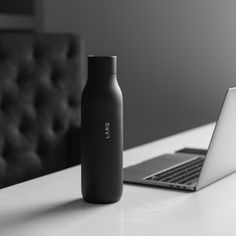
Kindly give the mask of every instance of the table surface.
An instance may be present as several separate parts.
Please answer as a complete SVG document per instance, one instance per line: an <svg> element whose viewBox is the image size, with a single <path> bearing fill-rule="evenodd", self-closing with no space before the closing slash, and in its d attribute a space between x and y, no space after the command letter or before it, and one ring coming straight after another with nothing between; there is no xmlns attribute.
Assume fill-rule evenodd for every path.
<svg viewBox="0 0 236 236"><path fill-rule="evenodd" d="M236 235L236 175L232 175L197 192L184 192L173 190L124 184L124 190L122 200L116 204L102 205L91 204L83 202L80 190L80 165L62 171L0 190L0 236L12 236L63 235L80 235L84 236L91 235L115 236L148 235L174 235L209 236ZM207 148L214 128L214 124L210 124L131 149L124 152L124 167L164 153L171 153L178 149L185 147Z"/></svg>

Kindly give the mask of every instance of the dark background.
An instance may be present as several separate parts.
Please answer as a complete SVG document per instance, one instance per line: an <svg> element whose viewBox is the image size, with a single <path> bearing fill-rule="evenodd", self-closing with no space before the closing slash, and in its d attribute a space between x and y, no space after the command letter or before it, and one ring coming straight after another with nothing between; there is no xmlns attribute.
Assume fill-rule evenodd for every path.
<svg viewBox="0 0 236 236"><path fill-rule="evenodd" d="M0 3L0 13L14 14L21 15L30 15L34 14L34 1L32 0L1 0Z"/></svg>
<svg viewBox="0 0 236 236"><path fill-rule="evenodd" d="M41 29L50 32L73 32L82 35L86 41L88 54L110 54L118 56L118 63L119 81L124 97L124 107L125 149L148 142L216 120L226 88L236 85L236 0L230 0L130 0L47 0L42 0L38 14L42 15ZM20 3L22 8L23 1L14 1ZM25 10L29 5L26 0ZM26 13L34 10L27 9Z"/></svg>

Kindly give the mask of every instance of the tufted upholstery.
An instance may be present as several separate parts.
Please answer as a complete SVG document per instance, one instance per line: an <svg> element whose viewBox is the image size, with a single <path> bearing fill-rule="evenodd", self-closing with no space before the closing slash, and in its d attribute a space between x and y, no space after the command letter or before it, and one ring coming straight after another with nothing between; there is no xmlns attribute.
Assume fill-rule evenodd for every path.
<svg viewBox="0 0 236 236"><path fill-rule="evenodd" d="M80 38L74 35L51 34L13 33L8 33L0 32L0 187L4 187L32 178L65 168L80 162L80 134L80 100L83 81L83 47Z"/></svg>

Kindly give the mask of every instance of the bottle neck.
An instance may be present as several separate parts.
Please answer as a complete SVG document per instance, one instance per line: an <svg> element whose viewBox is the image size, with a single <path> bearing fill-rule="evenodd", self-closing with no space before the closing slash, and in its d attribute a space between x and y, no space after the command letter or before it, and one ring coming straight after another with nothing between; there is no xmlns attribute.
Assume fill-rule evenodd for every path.
<svg viewBox="0 0 236 236"><path fill-rule="evenodd" d="M97 83L108 83L113 82L117 80L117 76L116 75L106 76L99 76L89 75L88 78L88 82Z"/></svg>

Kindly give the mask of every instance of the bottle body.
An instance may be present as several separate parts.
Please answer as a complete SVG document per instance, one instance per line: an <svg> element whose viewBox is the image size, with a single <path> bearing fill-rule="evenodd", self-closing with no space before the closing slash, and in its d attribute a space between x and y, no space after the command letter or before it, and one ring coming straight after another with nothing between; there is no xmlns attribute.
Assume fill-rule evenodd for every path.
<svg viewBox="0 0 236 236"><path fill-rule="evenodd" d="M110 203L117 202L121 198L123 186L123 104L122 95L115 75L111 76L89 76L87 83L83 91L82 98L82 112L81 117L82 135L81 139L82 143L81 167L82 169L82 194L85 201L96 203Z"/></svg>
<svg viewBox="0 0 236 236"><path fill-rule="evenodd" d="M123 182L122 173L122 151L123 147L122 140L122 117L116 116L83 116L82 121L83 128L82 129L83 141L82 148L82 158L81 162L82 166L82 195L86 201L97 203L110 203L119 201L122 193L122 180Z"/></svg>

